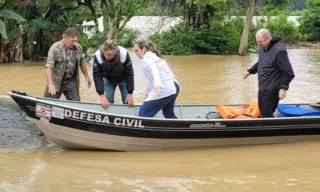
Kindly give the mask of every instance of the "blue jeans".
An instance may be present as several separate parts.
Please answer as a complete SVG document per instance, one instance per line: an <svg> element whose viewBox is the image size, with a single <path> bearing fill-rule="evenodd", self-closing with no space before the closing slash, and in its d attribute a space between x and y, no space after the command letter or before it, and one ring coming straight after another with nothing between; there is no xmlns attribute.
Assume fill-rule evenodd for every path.
<svg viewBox="0 0 320 192"><path fill-rule="evenodd" d="M109 102L110 103L114 103L114 96L116 87L119 86L120 91L122 99L123 104L127 103L126 102L127 92L126 85L126 81L124 80L116 82L113 82L109 80L105 80L104 78L104 89L105 95Z"/></svg>

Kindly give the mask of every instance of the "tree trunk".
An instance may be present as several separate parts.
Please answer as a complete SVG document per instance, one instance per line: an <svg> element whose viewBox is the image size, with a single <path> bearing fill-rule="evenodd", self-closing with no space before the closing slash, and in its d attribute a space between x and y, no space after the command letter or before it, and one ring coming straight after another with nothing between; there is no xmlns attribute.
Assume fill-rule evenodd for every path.
<svg viewBox="0 0 320 192"><path fill-rule="evenodd" d="M120 17L118 17L118 12L119 11L115 10L112 17L105 15L103 19L105 20L104 23L104 31L107 32L107 38L108 40L113 39L115 39L116 33L117 33L119 29Z"/></svg>
<svg viewBox="0 0 320 192"><path fill-rule="evenodd" d="M113 19L108 16L104 15L103 18L103 24L104 30L104 34L106 34L106 38L109 40L110 39L112 39L113 29L114 31Z"/></svg>
<svg viewBox="0 0 320 192"><path fill-rule="evenodd" d="M255 0L250 0L250 3L246 17L245 23L243 28L241 40L238 52L238 55L243 56L246 54L246 53L248 42L249 29L252 22L252 19L254 15L255 11Z"/></svg>
<svg viewBox="0 0 320 192"><path fill-rule="evenodd" d="M210 27L211 23L210 21L214 14L214 7L210 5L192 4L192 2L188 5L186 5L186 14L187 26L190 27L195 28L193 29L199 28L204 25L208 27Z"/></svg>
<svg viewBox="0 0 320 192"><path fill-rule="evenodd" d="M11 40L8 44L2 45L1 46L4 54L2 58L2 62L6 63L17 62L22 62L23 60L23 39L21 34L15 38Z"/></svg>
<svg viewBox="0 0 320 192"><path fill-rule="evenodd" d="M55 0L50 0L50 10L54 10L54 3L55 5L54 1Z"/></svg>
<svg viewBox="0 0 320 192"><path fill-rule="evenodd" d="M101 16L102 15L101 6L101 0L96 0L96 10L91 12L93 13L92 14L94 18L95 24L95 30L96 34L99 33L99 27L98 20L98 16Z"/></svg>
<svg viewBox="0 0 320 192"><path fill-rule="evenodd" d="M112 18L108 18L108 23L107 27L108 25L107 34L107 38L108 40L113 39L113 36L115 28L114 29L115 25L114 27L114 20L113 22Z"/></svg>

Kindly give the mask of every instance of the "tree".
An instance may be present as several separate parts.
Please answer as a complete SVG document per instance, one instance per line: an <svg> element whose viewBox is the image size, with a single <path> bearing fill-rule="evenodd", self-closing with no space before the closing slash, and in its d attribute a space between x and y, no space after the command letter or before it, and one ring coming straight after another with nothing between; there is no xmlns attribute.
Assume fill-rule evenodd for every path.
<svg viewBox="0 0 320 192"><path fill-rule="evenodd" d="M249 29L252 22L252 19L255 13L255 1L257 0L250 0L249 2L249 6L248 11L246 17L245 23L243 28L242 35L238 52L238 55L242 56L246 54L247 47L248 45L248 41Z"/></svg>
<svg viewBox="0 0 320 192"><path fill-rule="evenodd" d="M307 40L310 41L320 41L320 0L308 0L307 3L307 10L304 11L301 19L300 20L301 25L300 26L301 31L307 35Z"/></svg>
<svg viewBox="0 0 320 192"><path fill-rule="evenodd" d="M262 15L268 15L269 10L274 10L283 9L292 3L292 0L281 0L283 1L275 0L260 0L260 2L258 5L257 0L249 0L247 1L249 4L246 19L243 29L242 35L238 51L238 55L243 56L246 54L246 50L248 43L248 41L249 29L252 22L252 19L257 9L260 9L259 11L260 11ZM257 8L257 6L261 6L259 7Z"/></svg>
<svg viewBox="0 0 320 192"><path fill-rule="evenodd" d="M52 0L42 0L38 2L38 3L26 6L25 7L26 11L24 11L25 17L28 18L27 24L25 27L27 33L25 51L25 58L41 58L46 56L49 48L55 42L61 39L61 35L62 31L69 27L77 27L81 32L82 28L82 21L92 18L90 14L88 16L87 11L88 11L86 7L78 4L76 0L66 0L62 1Z"/></svg>
<svg viewBox="0 0 320 192"><path fill-rule="evenodd" d="M161 3L161 5L167 6L173 16L176 16L177 10L180 10L177 12L181 12L180 9L183 8L182 12L186 26L195 29L199 28L203 26L209 27L211 26L211 22L217 12L218 13L224 12L224 15L227 15L227 13L230 8L231 3L232 5L232 0L163 0L159 2Z"/></svg>
<svg viewBox="0 0 320 192"><path fill-rule="evenodd" d="M145 7L148 5L149 0L101 0L101 9L103 16L103 18L104 32L107 33L107 39L116 39L117 35L124 27L129 20L134 16L136 12Z"/></svg>
<svg viewBox="0 0 320 192"><path fill-rule="evenodd" d="M25 21L25 19L11 10L1 10L0 13L0 32L1 36L0 49L0 63L4 62L8 62L15 61L15 62L22 61L22 39L16 37L19 37L21 33L22 32L20 23ZM10 40L11 41L11 45L13 46L10 46ZM12 45L12 42L14 42L14 45Z"/></svg>
<svg viewBox="0 0 320 192"><path fill-rule="evenodd" d="M100 32L99 31L98 22L98 16L99 18L102 14L101 9L101 1L103 0L76 0L77 4L80 6L82 5L87 7L90 11L91 15L93 19L94 20L96 33Z"/></svg>
<svg viewBox="0 0 320 192"><path fill-rule="evenodd" d="M27 20L26 25L24 26L26 33L24 37L26 45L24 47L24 54L25 58L35 59L45 57L52 43L58 40L56 33L64 29L59 20L59 18L64 12L62 5L60 5L59 1L49 0L42 0L37 3L28 4L23 7L23 11L22 13Z"/></svg>

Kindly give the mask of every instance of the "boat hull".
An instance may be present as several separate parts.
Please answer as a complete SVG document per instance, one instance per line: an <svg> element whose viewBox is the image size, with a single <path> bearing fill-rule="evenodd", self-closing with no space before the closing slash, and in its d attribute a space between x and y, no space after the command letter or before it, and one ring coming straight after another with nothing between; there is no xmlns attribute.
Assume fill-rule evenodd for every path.
<svg viewBox="0 0 320 192"><path fill-rule="evenodd" d="M312 141L320 141L320 135L305 135L283 136L253 137L229 138L216 138L194 139L170 139L146 138L132 137L98 133L85 131L62 126L56 125L49 123L45 120L34 120L35 124L53 141L60 146L67 149L96 150L130 151L148 151L171 150L207 148L229 146L249 145L266 144L288 143Z"/></svg>
<svg viewBox="0 0 320 192"><path fill-rule="evenodd" d="M120 115L112 113L106 113L88 109L88 106L94 109L101 106L94 104L85 104L81 102L61 101L15 94L10 95L23 110L48 137L57 144L62 147L70 149L106 150L123 151L143 151L166 150L188 149L201 148L242 145L282 143L312 141L320 141L320 117L271 118L245 119L196 119L199 116L201 116L200 112L195 112L195 119L170 119L141 118L136 116ZM191 116L187 106L181 106L179 109L185 107L187 116ZM130 109L122 106L118 106L122 109ZM194 110L202 109L201 106Z"/></svg>

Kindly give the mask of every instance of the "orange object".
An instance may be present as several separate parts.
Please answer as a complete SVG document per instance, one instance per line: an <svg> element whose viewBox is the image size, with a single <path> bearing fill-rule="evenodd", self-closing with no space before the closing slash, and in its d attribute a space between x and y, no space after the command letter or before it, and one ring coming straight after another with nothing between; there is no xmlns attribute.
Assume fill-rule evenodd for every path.
<svg viewBox="0 0 320 192"><path fill-rule="evenodd" d="M252 104L248 104L242 107L242 114L250 116L254 118L259 118L261 115L259 108L257 103L250 103Z"/></svg>
<svg viewBox="0 0 320 192"><path fill-rule="evenodd" d="M248 104L239 109L228 106L225 106L217 105L216 108L219 114L225 119L239 119L254 118L258 118L261 116L259 108L257 104L255 103L250 103L252 104Z"/></svg>
<svg viewBox="0 0 320 192"><path fill-rule="evenodd" d="M216 108L219 114L225 119L232 119L234 117L239 115L240 114L240 110L232 107L226 106L217 105Z"/></svg>

